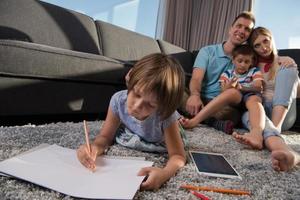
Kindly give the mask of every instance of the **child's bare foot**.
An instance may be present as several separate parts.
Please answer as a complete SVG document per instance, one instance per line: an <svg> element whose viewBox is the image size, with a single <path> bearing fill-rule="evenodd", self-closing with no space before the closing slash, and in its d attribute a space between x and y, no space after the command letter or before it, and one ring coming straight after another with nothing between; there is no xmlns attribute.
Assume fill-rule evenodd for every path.
<svg viewBox="0 0 300 200"><path fill-rule="evenodd" d="M189 129L196 127L198 124L196 120L194 118L190 119L182 117L179 119L180 124L184 127L184 128Z"/></svg>
<svg viewBox="0 0 300 200"><path fill-rule="evenodd" d="M256 134L248 133L244 133L246 134L242 135L236 132L233 132L232 134L234 138L235 138L237 142L250 146L253 149L261 150L263 147L263 137Z"/></svg>
<svg viewBox="0 0 300 200"><path fill-rule="evenodd" d="M291 151L277 150L275 151L273 151L271 155L272 159L272 166L274 170L279 171L287 171L291 169L300 163L300 155L295 152Z"/></svg>

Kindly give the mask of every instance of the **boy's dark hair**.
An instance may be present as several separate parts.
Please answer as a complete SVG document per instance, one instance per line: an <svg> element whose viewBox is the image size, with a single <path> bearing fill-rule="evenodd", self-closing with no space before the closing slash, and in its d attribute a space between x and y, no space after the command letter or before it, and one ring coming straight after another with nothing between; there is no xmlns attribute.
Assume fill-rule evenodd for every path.
<svg viewBox="0 0 300 200"><path fill-rule="evenodd" d="M136 86L148 92L153 92L156 94L158 103L158 112L162 119L166 119L177 109L181 102L183 97L184 92L184 88L185 78L184 72L179 62L173 58L169 56L160 53L156 53L144 57L136 63L129 73L128 89L128 93Z"/></svg>
<svg viewBox="0 0 300 200"><path fill-rule="evenodd" d="M255 17L253 13L248 11L244 11L238 15L234 20L232 24L232 26L234 25L236 21L240 18L244 18L252 21L255 26Z"/></svg>
<svg viewBox="0 0 300 200"><path fill-rule="evenodd" d="M253 61L252 64L252 65L256 64L257 58L257 56L255 52L251 46L247 44L241 44L243 45L239 45L234 48L232 52L232 56L233 60L237 55L248 55L252 56Z"/></svg>

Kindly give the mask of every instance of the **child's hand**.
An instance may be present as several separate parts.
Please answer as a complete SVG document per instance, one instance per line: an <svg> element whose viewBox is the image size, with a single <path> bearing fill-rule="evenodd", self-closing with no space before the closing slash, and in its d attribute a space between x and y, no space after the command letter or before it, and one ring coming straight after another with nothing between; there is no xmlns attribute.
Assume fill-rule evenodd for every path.
<svg viewBox="0 0 300 200"><path fill-rule="evenodd" d="M143 168L139 171L138 176L146 176L147 178L143 183L142 181L141 188L143 190L155 190L159 189L164 182L169 179L165 174L163 169L155 167L146 167L144 168Z"/></svg>
<svg viewBox="0 0 300 200"><path fill-rule="evenodd" d="M99 150L98 149L95 145L91 144L90 147L91 147L91 151L90 153L86 144L84 144L79 147L77 151L77 155L78 159L84 166L92 171L94 171L96 170L96 166L95 161Z"/></svg>
<svg viewBox="0 0 300 200"><path fill-rule="evenodd" d="M233 77L230 82L230 86L234 88L236 88L238 84L238 78L237 77Z"/></svg>
<svg viewBox="0 0 300 200"><path fill-rule="evenodd" d="M237 88L238 84L238 79L237 77L233 77L230 81L226 81L221 83L221 87L222 91L224 91L228 89L234 88L239 89Z"/></svg>
<svg viewBox="0 0 300 200"><path fill-rule="evenodd" d="M179 119L180 124L185 128L193 128L197 126L198 124L194 118L190 119L182 117Z"/></svg>
<svg viewBox="0 0 300 200"><path fill-rule="evenodd" d="M236 89L241 91L242 89L243 91L243 88L241 84L237 82L235 89L236 87Z"/></svg>

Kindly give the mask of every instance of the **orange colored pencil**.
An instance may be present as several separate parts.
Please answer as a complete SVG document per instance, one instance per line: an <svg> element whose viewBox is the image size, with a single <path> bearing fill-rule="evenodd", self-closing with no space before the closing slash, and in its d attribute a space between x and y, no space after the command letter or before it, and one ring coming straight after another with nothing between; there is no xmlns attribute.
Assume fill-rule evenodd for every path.
<svg viewBox="0 0 300 200"><path fill-rule="evenodd" d="M85 120L83 121L84 125L85 137L88 150L89 154L91 153L91 149L89 141L89 135L87 125Z"/></svg>
<svg viewBox="0 0 300 200"><path fill-rule="evenodd" d="M181 188L192 190L205 191L210 191L215 192L228 194L243 195L250 195L252 194L248 191L240 190L227 189L223 188L205 187L189 185L182 185Z"/></svg>

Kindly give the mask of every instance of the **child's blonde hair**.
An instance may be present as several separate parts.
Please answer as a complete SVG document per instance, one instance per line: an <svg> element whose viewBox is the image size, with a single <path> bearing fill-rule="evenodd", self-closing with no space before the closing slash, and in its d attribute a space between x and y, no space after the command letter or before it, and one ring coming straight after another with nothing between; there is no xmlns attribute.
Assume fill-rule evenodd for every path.
<svg viewBox="0 0 300 200"><path fill-rule="evenodd" d="M184 87L185 79L184 72L181 66L178 61L171 57L160 53L156 53L144 57L136 63L129 73L128 92L129 92L136 86L143 89L149 93L153 92L157 96L158 106L158 112L162 119L165 119L171 115L178 107L181 103L184 91Z"/></svg>
<svg viewBox="0 0 300 200"><path fill-rule="evenodd" d="M262 27L258 27L254 29L253 29L249 37L248 41L251 47L254 48L254 41L259 37L257 36L263 35L269 37L271 41L272 47L272 51L271 56L272 62L268 79L271 80L273 80L274 79L276 75L277 69L279 66L277 61L278 55L278 54L273 37L271 31L270 31L266 28Z"/></svg>

